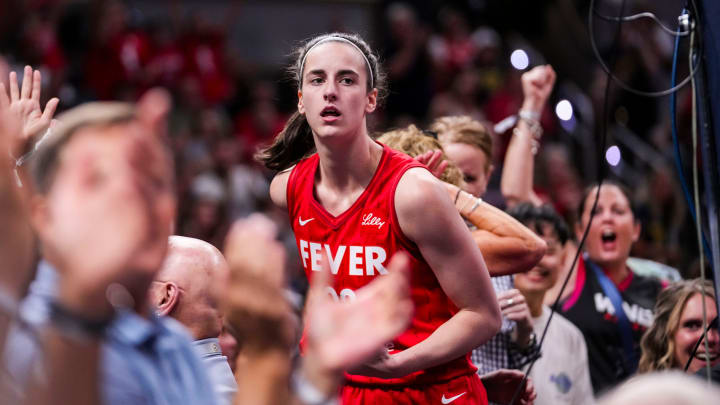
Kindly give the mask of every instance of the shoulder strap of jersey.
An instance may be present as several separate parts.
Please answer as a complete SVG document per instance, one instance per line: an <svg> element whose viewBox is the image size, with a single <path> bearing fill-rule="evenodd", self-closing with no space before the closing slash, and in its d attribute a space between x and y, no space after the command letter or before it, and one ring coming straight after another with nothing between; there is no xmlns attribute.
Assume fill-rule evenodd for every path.
<svg viewBox="0 0 720 405"><path fill-rule="evenodd" d="M312 183L314 180L313 172L317 158L317 153L311 156L298 162L292 169L289 176L286 191L286 198L289 217L292 219L296 210L298 202L303 198L302 194L306 187L308 181Z"/></svg>

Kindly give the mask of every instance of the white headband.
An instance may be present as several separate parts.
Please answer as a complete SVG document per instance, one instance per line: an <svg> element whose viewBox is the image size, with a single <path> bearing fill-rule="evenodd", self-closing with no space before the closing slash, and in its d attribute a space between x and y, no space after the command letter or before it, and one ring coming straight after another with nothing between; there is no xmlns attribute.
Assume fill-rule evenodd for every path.
<svg viewBox="0 0 720 405"><path fill-rule="evenodd" d="M299 71L298 76L299 87L302 87L302 76L304 68L305 61L307 57L311 50L317 46L326 42L333 41L337 41L344 42L354 47L362 56L366 63L368 70L370 78L371 89L374 88L374 78L373 73L370 62L364 53L356 44L349 40L345 38L338 36L329 36L320 40L311 46L305 53L302 59Z"/></svg>

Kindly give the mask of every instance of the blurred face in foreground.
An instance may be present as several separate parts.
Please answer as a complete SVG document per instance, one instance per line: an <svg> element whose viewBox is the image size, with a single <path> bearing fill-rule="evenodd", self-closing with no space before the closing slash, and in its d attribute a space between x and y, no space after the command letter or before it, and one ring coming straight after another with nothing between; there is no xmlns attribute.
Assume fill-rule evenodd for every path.
<svg viewBox="0 0 720 405"><path fill-rule="evenodd" d="M111 267L134 269L132 278L121 282L133 293L132 287L149 283L161 264L167 250L167 241L175 214L175 198L173 192L173 177L170 160L159 140L145 127L135 122L121 124L85 127L76 131L59 152L56 172L49 189L36 210L35 222L49 258L58 261L55 265L82 267L90 274L93 270Z"/></svg>

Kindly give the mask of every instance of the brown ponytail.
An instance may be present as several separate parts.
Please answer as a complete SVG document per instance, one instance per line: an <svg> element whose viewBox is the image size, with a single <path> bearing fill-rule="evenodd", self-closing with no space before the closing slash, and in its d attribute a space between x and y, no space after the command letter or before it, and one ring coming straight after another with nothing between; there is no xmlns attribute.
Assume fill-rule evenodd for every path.
<svg viewBox="0 0 720 405"><path fill-rule="evenodd" d="M255 159L263 164L269 169L279 171L285 170L313 152L315 148L312 131L304 115L296 111L292 115L288 120L284 128L276 137L271 145L261 150L255 155Z"/></svg>

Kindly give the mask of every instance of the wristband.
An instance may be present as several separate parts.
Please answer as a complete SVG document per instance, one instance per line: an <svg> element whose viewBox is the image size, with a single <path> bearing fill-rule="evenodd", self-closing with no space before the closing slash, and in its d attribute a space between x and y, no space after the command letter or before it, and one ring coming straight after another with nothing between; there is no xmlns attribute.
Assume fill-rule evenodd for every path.
<svg viewBox="0 0 720 405"><path fill-rule="evenodd" d="M466 201L463 205L462 208L459 209L459 213L462 215L468 216L471 211L469 211L465 214L463 214L463 213L469 204L471 202L475 202L475 200L474 196L468 193L470 201Z"/></svg>
<svg viewBox="0 0 720 405"><path fill-rule="evenodd" d="M530 120L535 121L539 121L541 117L541 116L540 112L529 110L520 109L518 113L518 116L522 119Z"/></svg>
<svg viewBox="0 0 720 405"><path fill-rule="evenodd" d="M290 380L291 390L296 394L298 399L305 405L339 405L337 398L327 396L318 390L311 382L306 379L300 371L296 369L292 374Z"/></svg>
<svg viewBox="0 0 720 405"><path fill-rule="evenodd" d="M536 138L533 134L531 134L530 139L531 148L531 152L533 155L537 155L537 153L539 150L540 143L539 142L539 137ZM517 135L521 132L516 128L514 129L513 130L513 135Z"/></svg>
<svg viewBox="0 0 720 405"><path fill-rule="evenodd" d="M543 132L542 127L539 121L541 117L540 112L528 110L520 110L518 113L519 121L525 122L532 134L533 138L539 140L542 136Z"/></svg>
<svg viewBox="0 0 720 405"><path fill-rule="evenodd" d="M459 187L458 190L454 199L454 204L457 205L458 199L460 194L462 190Z"/></svg>
<svg viewBox="0 0 720 405"><path fill-rule="evenodd" d="M467 215L469 216L482 202L482 199L480 198L476 198L474 203Z"/></svg>
<svg viewBox="0 0 720 405"><path fill-rule="evenodd" d="M106 330L113 320L112 316L105 319L90 319L83 315L78 314L64 307L56 301L50 302L50 323L63 335L74 340L82 342L103 338Z"/></svg>
<svg viewBox="0 0 720 405"><path fill-rule="evenodd" d="M537 345L537 337L534 331L532 331L528 338L527 344L523 345L518 342L510 341L510 344L515 347L516 350L525 355L528 355L532 353ZM513 333L517 337L517 329L513 329Z"/></svg>

